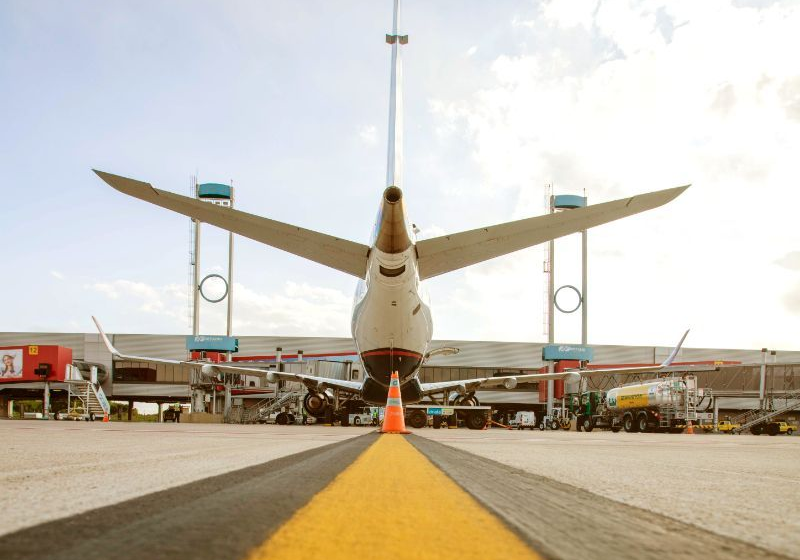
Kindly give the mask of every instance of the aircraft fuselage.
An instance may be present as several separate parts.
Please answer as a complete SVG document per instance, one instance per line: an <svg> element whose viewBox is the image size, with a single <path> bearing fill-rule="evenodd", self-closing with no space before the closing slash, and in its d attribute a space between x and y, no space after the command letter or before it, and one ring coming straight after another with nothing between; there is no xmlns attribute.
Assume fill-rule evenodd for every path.
<svg viewBox="0 0 800 560"><path fill-rule="evenodd" d="M429 300L419 277L414 239L406 220L402 204L402 193L398 187L389 187L384 193L377 219L368 260L366 277L358 283L354 300L352 323L352 334L366 374L361 395L366 402L385 404L391 372L398 371L404 402L408 403L420 401L422 397L417 376L431 342L433 328Z"/></svg>

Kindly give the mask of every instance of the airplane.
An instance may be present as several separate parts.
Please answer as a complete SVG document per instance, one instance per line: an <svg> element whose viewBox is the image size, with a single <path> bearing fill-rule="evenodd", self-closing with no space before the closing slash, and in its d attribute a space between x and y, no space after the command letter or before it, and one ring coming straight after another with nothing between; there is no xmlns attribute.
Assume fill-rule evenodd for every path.
<svg viewBox="0 0 800 560"><path fill-rule="evenodd" d="M360 382L221 364L201 365L203 374L263 375L271 382L282 380L302 382L309 390L303 405L312 416L323 417L331 406L331 391L337 391L371 404L385 405L392 371L399 373L402 401L408 405L436 395L458 394L454 403L477 403L473 392L480 387L514 387L519 383L556 379L579 379L580 372L530 374L430 383L421 383L418 374L423 363L433 355L453 353L455 349L430 348L433 330L430 302L422 281L449 272L664 205L686 191L688 185L638 195L576 209L508 222L418 241L405 212L403 188L401 47L408 43L408 36L398 34L399 0L394 0L392 32L385 37L391 48L388 151L386 180L369 244L363 244L161 190L147 183L94 169L95 173L113 188L128 195L227 230L359 278L353 308L351 331L366 376ZM109 351L117 358L198 366L196 362L163 360L123 355L112 346L97 320L93 318ZM658 372L665 364L648 369Z"/></svg>

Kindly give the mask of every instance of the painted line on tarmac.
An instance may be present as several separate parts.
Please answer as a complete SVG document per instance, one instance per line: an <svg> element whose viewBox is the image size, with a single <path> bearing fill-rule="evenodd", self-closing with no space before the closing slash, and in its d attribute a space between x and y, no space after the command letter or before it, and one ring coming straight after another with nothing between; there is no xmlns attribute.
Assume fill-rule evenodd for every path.
<svg viewBox="0 0 800 560"><path fill-rule="evenodd" d="M214 560L244 557L343 471L377 439L375 432L357 437L147 495L62 519L31 527L0 537L0 557L4 560L75 560L107 560L111 558L142 559L181 559ZM346 504L338 509L342 515L347 515ZM103 469L100 461L91 468ZM153 457L155 469L158 457ZM307 538L316 538L312 532Z"/></svg>
<svg viewBox="0 0 800 560"><path fill-rule="evenodd" d="M432 462L488 509L505 522L543 555L552 558L624 558L657 560L700 557L706 560L737 558L760 559L787 559L782 555L651 512L602 497L576 487L518 469L444 445L417 435L408 440ZM691 480L677 477L666 481L652 480L653 484L691 484ZM713 504L698 502L697 507L713 508ZM590 464L586 466L588 477L592 468Z"/></svg>
<svg viewBox="0 0 800 560"><path fill-rule="evenodd" d="M249 560L267 560L286 558L323 558L327 560L376 559L408 560L437 556L462 560L495 558L536 559L540 557L514 533L449 478L403 437L388 434L382 436L332 482L250 555Z"/></svg>

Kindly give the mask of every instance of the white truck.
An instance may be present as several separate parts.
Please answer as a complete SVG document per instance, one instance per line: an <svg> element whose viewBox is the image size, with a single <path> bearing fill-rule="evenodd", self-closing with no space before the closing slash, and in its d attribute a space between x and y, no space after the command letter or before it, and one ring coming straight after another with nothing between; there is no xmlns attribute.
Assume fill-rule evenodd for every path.
<svg viewBox="0 0 800 560"><path fill-rule="evenodd" d="M513 419L511 420L510 425L515 428L521 430L528 428L532 430L536 427L536 414L532 411L518 411Z"/></svg>

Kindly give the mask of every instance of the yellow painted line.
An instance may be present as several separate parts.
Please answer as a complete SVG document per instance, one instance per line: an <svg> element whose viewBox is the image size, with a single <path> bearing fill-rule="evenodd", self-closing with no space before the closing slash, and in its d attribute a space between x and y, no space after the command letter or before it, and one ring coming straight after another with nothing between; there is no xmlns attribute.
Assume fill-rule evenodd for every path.
<svg viewBox="0 0 800 560"><path fill-rule="evenodd" d="M305 558L316 558L328 560L377 559L403 560L433 557L467 559L536 559L540 558L523 541L448 477L402 437L383 434L377 441L249 556L249 560L275 560Z"/></svg>

